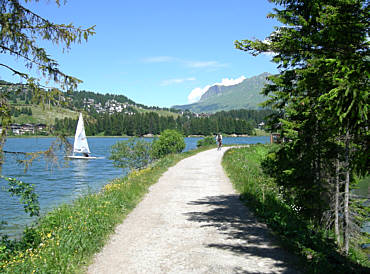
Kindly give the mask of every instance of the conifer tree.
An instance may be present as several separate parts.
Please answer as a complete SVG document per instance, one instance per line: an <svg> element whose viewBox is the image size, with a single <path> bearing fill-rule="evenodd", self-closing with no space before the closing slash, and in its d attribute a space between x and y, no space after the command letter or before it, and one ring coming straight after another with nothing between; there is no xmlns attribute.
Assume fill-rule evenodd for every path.
<svg viewBox="0 0 370 274"><path fill-rule="evenodd" d="M271 98L265 103L277 110L271 124L280 126L283 139L288 140L278 151L274 166L270 166L271 172L286 189L295 195L294 203L299 203L302 213L317 221L321 220L330 205L330 198L335 190L344 189L344 250L348 255L350 231L349 192L354 173L364 174L368 168L368 160L365 155L369 154L368 112L369 92L369 39L369 2L365 0L270 0L281 7L267 16L275 18L283 24L264 40L248 40L236 41L236 47L255 55L266 53L274 54L273 61L278 64L280 74L270 77L271 82L263 92ZM344 187L334 187L330 184L338 177L338 172L344 173ZM342 162L340 171L338 167L338 161Z"/></svg>

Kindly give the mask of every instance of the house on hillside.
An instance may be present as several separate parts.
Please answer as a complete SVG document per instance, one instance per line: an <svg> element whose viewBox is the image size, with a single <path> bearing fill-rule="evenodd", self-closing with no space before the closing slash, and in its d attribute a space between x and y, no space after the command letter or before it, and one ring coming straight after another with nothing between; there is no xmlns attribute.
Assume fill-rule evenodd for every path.
<svg viewBox="0 0 370 274"><path fill-rule="evenodd" d="M47 124L11 124L10 127L12 134L17 135L33 134L40 133L46 133L47 126L45 125Z"/></svg>
<svg viewBox="0 0 370 274"><path fill-rule="evenodd" d="M20 135L21 133L20 134L21 130L21 125L19 124L11 124L10 127L11 132L15 135Z"/></svg>

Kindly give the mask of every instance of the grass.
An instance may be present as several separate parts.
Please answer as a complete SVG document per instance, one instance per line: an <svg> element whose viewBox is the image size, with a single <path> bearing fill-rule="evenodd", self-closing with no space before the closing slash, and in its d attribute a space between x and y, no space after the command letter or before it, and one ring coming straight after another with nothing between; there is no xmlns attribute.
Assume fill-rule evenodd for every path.
<svg viewBox="0 0 370 274"><path fill-rule="evenodd" d="M178 113L172 112L164 110L150 109L143 109L137 108L136 110L140 113L147 113L154 112L156 113L160 116L164 116L166 117L171 116L175 119L179 117L181 115Z"/></svg>
<svg viewBox="0 0 370 274"><path fill-rule="evenodd" d="M141 200L144 195L148 190L149 186L158 181L159 177L170 167L185 158L207 149L207 147L180 154L172 154L156 162L148 168L130 173L127 177L116 179L108 184L98 194L90 194L78 199L72 205L64 205L43 216L35 226L26 229L22 239L17 242L5 241L0 242L0 273L79 273L84 271L91 262L93 255L101 249L114 229Z"/></svg>
<svg viewBox="0 0 370 274"><path fill-rule="evenodd" d="M266 223L280 242L286 249L295 254L300 258L301 266L302 270L307 273L369 273L370 264L366 257L362 254L354 246L350 252L350 257L345 257L337 251L337 248L330 234L320 228L316 227L309 221L302 218L290 207L285 204L279 196L278 188L272 179L264 174L259 166L261 162L270 149L270 145L254 145L249 148L233 149L226 152L223 161L223 165L226 172L233 184L235 189L241 194L241 199L255 214L262 221Z"/></svg>
<svg viewBox="0 0 370 274"><path fill-rule="evenodd" d="M32 123L40 123L48 125L54 125L55 121L55 118L61 119L66 118L78 119L78 112L65 108L61 107L51 106L49 110L48 104L43 106L39 105L13 105L18 108L25 107L30 107L32 111L32 116L22 114L17 117L13 117L15 123L21 124Z"/></svg>

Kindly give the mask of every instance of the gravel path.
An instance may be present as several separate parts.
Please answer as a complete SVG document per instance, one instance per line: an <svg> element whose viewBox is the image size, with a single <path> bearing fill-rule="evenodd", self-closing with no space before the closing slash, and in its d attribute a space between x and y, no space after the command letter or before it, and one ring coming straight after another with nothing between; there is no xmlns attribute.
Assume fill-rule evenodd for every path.
<svg viewBox="0 0 370 274"><path fill-rule="evenodd" d="M245 206L240 202L222 168L221 163L223 151L209 150L183 160L168 170L150 190L143 200L116 229L116 232L100 253L96 255L93 263L88 269L88 273L242 273L297 273L288 263L293 259L273 242L265 225L257 222Z"/></svg>

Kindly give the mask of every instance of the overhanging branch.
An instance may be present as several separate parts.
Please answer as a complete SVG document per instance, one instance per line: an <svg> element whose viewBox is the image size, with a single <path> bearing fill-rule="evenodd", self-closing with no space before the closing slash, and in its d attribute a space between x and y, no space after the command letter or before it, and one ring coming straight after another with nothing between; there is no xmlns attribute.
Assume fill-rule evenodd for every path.
<svg viewBox="0 0 370 274"><path fill-rule="evenodd" d="M0 63L0 66L2 66L12 71L13 73L14 74L19 75L24 78L27 79L29 78L28 74L20 72L4 64Z"/></svg>

